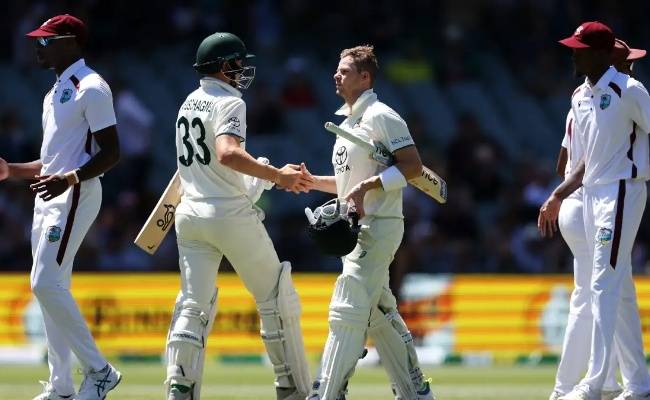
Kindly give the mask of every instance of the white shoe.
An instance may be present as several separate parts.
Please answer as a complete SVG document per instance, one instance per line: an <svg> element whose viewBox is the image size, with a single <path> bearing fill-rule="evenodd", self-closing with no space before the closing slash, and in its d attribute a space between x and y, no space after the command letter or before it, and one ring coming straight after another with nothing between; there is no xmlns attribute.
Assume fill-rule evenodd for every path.
<svg viewBox="0 0 650 400"><path fill-rule="evenodd" d="M614 398L614 400L650 400L650 392L642 394L635 394L631 391L625 390L625 391L621 393L621 394Z"/></svg>
<svg viewBox="0 0 650 400"><path fill-rule="evenodd" d="M43 392L32 399L35 400L74 400L74 393L67 395L61 395L57 393L54 388L49 381L39 381L43 386Z"/></svg>
<svg viewBox="0 0 650 400"><path fill-rule="evenodd" d="M588 393L587 393L583 390L579 388L575 388L575 389L568 393L558 398L560 399L557 400L591 400L589 397Z"/></svg>
<svg viewBox="0 0 650 400"><path fill-rule="evenodd" d="M549 397L549 400L558 400L563 396L559 391L555 390L554 390Z"/></svg>
<svg viewBox="0 0 650 400"><path fill-rule="evenodd" d="M601 400L613 400L618 396L622 394L623 390L622 389L618 389L616 390L605 390L601 391Z"/></svg>
<svg viewBox="0 0 650 400"><path fill-rule="evenodd" d="M120 382L122 378L121 373L108 363L106 367L99 371L89 371L82 382L78 394L75 398L75 400L104 400L108 392L115 388Z"/></svg>

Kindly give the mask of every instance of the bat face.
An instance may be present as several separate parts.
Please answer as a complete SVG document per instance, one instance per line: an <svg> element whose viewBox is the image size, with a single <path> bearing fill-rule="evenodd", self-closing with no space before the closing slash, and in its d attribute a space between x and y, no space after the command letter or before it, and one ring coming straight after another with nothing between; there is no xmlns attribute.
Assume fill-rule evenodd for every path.
<svg viewBox="0 0 650 400"><path fill-rule="evenodd" d="M176 172L154 209L134 241L136 245L146 252L153 255L155 253L174 222L175 217L176 207L179 203L181 198L181 193L180 178L177 171Z"/></svg>

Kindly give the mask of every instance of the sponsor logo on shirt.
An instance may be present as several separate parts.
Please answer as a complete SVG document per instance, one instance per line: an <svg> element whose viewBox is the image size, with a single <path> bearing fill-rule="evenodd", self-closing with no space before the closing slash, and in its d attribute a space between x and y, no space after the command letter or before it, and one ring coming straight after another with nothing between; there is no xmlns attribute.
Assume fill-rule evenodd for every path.
<svg viewBox="0 0 650 400"><path fill-rule="evenodd" d="M338 166L342 165L346 162L348 157L347 150L345 146L341 146L336 150L335 161Z"/></svg>
<svg viewBox="0 0 650 400"><path fill-rule="evenodd" d="M228 122L227 126L232 129L236 130L238 133L240 130L241 123L238 117L234 117L234 116L230 118L229 118L227 122Z"/></svg>
<svg viewBox="0 0 650 400"><path fill-rule="evenodd" d="M396 145L407 142L411 142L412 141L410 137L404 136L400 136L402 137L391 139L391 143L392 145Z"/></svg>
<svg viewBox="0 0 650 400"><path fill-rule="evenodd" d="M335 155L334 160L337 165L335 168L335 174L337 175L345 172L350 170L350 168L347 164L348 157L347 148L344 146L340 146L336 151Z"/></svg>

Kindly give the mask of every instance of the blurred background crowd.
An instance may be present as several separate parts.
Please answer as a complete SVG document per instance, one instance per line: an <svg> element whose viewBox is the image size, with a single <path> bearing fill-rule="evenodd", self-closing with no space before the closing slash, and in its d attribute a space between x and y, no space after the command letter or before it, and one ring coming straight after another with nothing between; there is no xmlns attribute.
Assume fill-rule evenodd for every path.
<svg viewBox="0 0 650 400"><path fill-rule="evenodd" d="M115 1L11 1L0 17L0 70L4 78L0 88L0 156L11 162L38 159L41 135L42 98L56 79L52 71L39 70L34 61L33 44L23 35L53 15L69 12L87 21L91 34L86 59L112 86L122 148L122 163L103 178L104 202L99 216L76 259L75 270L112 271L156 271L177 269L175 241L172 233L152 258L131 243L175 169L174 125L178 108L187 94L197 86L199 77L192 68L196 48L204 36L217 31L230 31L240 36L256 56L257 78L246 93L249 126L247 148L254 156L267 156L274 165L304 161L314 174L331 174L331 150L334 138L322 128L323 121L341 121L333 113L341 104L335 93L332 78L341 49L367 43L375 44L380 63L380 76L375 88L380 99L398 111L407 122L425 163L448 180L449 202L443 207L410 187L404 193L406 233L392 270L399 276L408 271L443 273L551 273L572 271L570 254L561 239L542 240L536 230L537 209L560 179L554 172L571 93L582 79L574 77L570 51L557 43L585 20L602 20L633 47L650 48L650 32L647 28L650 1L560 0L416 0L397 2L388 0L328 1L275 0ZM282 259L290 260L297 271L337 271L340 261L320 255L305 236L304 206L319 206L328 196L316 193L297 195L271 189L260 201L267 214L266 225ZM31 264L30 238L33 198L24 182L13 181L0 183L0 270L28 271ZM642 222L632 262L636 273L649 273L650 225ZM635 67L638 80L648 83L650 60L640 60Z"/></svg>

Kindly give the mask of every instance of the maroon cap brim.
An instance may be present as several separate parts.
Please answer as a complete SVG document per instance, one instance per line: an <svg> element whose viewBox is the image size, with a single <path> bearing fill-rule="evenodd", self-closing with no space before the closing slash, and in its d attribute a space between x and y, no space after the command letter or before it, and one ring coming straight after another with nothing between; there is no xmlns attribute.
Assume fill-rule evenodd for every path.
<svg viewBox="0 0 650 400"><path fill-rule="evenodd" d="M626 59L632 61L637 60L646 56L647 53L646 50L640 49L630 49L630 52Z"/></svg>
<svg viewBox="0 0 650 400"><path fill-rule="evenodd" d="M39 28L35 30L26 34L26 36L31 37L43 37L56 36L57 34L55 33L46 31L41 28Z"/></svg>
<svg viewBox="0 0 650 400"><path fill-rule="evenodd" d="M566 38L559 41L561 44L570 48L589 48L590 46L583 43L573 36Z"/></svg>

